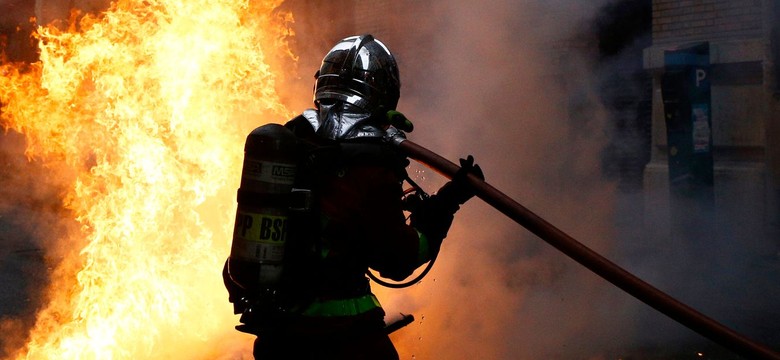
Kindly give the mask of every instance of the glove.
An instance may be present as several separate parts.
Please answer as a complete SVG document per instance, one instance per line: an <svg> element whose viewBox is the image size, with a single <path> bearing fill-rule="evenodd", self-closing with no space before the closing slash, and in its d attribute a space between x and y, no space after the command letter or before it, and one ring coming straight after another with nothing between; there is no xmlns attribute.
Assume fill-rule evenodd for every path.
<svg viewBox="0 0 780 360"><path fill-rule="evenodd" d="M474 159L470 155L465 159L460 159L461 167L450 182L446 183L434 196L420 200L410 215L410 225L425 235L429 242L429 247L431 254L437 254L443 240L446 236L453 221L454 215L465 202L475 195L473 190L466 180L468 174L472 174L484 181L484 176L480 167L474 164Z"/></svg>
<svg viewBox="0 0 780 360"><path fill-rule="evenodd" d="M458 210L459 206L455 205L455 207L445 201L438 195L434 195L419 202L410 216L410 225L426 236L430 242L429 245L438 248L438 246L446 236L454 218L454 213Z"/></svg>
<svg viewBox="0 0 780 360"><path fill-rule="evenodd" d="M481 180L484 180L484 175L479 165L475 165L473 156L469 155L466 159L460 159L460 168L449 182L444 185L436 194L441 197L443 201L456 209L470 199L475 195L474 190L467 182L467 175L472 174Z"/></svg>

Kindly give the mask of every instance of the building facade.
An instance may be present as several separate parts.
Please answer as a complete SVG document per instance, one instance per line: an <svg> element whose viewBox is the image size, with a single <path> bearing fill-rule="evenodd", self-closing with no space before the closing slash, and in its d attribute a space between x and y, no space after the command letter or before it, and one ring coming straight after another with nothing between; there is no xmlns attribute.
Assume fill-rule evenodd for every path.
<svg viewBox="0 0 780 360"><path fill-rule="evenodd" d="M653 77L651 159L644 172L644 187L648 197L648 213L668 213L669 202L656 194L667 193L669 186L669 151L664 114L664 102L661 84L665 70L664 51L707 42L709 49L711 92L711 127L715 207L720 217L738 225L735 231L739 238L753 238L768 239L767 250L778 245L778 189L780 185L780 116L778 112L778 40L779 4L773 0L653 0L652 19L652 46L644 50L644 66ZM648 216L650 231L669 231L668 219L658 216Z"/></svg>

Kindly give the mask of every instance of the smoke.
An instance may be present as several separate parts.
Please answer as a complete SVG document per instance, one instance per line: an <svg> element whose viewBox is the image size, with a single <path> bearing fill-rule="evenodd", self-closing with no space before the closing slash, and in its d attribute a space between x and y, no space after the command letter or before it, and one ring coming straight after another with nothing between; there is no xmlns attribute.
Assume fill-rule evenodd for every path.
<svg viewBox="0 0 780 360"><path fill-rule="evenodd" d="M0 358L8 358L22 347L35 320L36 313L48 300L47 287L66 272L63 260L69 258L82 245L58 239L75 239L69 235L78 232L78 224L63 206L62 199L74 175L65 167L55 161L46 162L25 155L25 136L9 129L0 129L0 286L4 289L0 298L0 331L4 334L0 339ZM5 1L0 6L4 15L0 24L0 35L4 59L14 62L37 62L37 42L31 35L35 24L32 19L37 19L38 25L55 18L66 19L71 4L27 1ZM61 268L60 272L54 273L54 268ZM82 6L88 2L76 2Z"/></svg>
<svg viewBox="0 0 780 360"><path fill-rule="evenodd" d="M416 129L409 138L453 160L471 153L484 170L489 182L597 251L609 254L612 245L615 184L602 179L599 156L607 144L606 117L595 91L591 50L597 41L588 35L588 24L601 4L594 2L483 2L477 7L463 0L443 3L390 5L383 13L397 14L381 26L367 21L362 29L358 22L356 33L372 32L397 54L403 83L400 107L415 123ZM476 199L461 208L435 268L421 284L404 291L377 290L389 313L412 312L419 321L393 336L403 358L504 359L573 358L596 356L626 343L630 336L630 302L617 290ZM443 180L422 167L412 171L431 191L439 186ZM355 12L371 12L371 6L358 7Z"/></svg>
<svg viewBox="0 0 780 360"><path fill-rule="evenodd" d="M355 33L372 33L390 47L399 62L403 88L399 109L412 119L416 128L409 138L452 160L474 154L490 183L599 252L608 254L613 247L615 184L601 177L601 154L609 141L606 115L595 90L599 86L593 72L596 43L588 26L603 2L547 1L523 2L491 1L475 6L473 2L353 2L349 5L288 0L284 5L295 14L295 49L298 56L297 76L287 76L280 91L289 108L300 109L311 106L312 77L326 51L339 39ZM421 283L403 291L374 288L392 320L399 312L415 314L416 321L392 336L402 358L433 359L521 359L593 357L627 344L631 335L628 297L572 261L476 198L461 209L432 271ZM419 164L412 164L411 175L432 192L445 180Z"/></svg>
<svg viewBox="0 0 780 360"><path fill-rule="evenodd" d="M310 44L324 51L341 37L355 33L371 33L389 45L399 63L403 83L400 109L416 123L410 138L452 160L472 154L485 171L488 182L585 244L633 273L717 319L735 320L736 305L723 306L724 291L738 291L735 280L751 274L736 254L721 253L734 250L737 230L722 226L712 242L705 244L655 231L668 225L669 207L656 203L669 196L653 189L637 192L650 145L641 124L622 122L630 115L636 122L636 108L619 107L620 96L641 98L648 88L641 75L641 49L649 45L649 34L633 28L637 8L648 12L649 1L558 1L500 1L474 2L456 1L429 3L402 1L380 6L355 4L355 19L314 15L326 27L308 29L313 33L330 36L330 42ZM696 350L713 349L706 340L606 282L475 198L461 209L434 269L422 283L404 291L374 288L392 318L399 312L415 314L417 321L392 336L403 358L502 359L570 359L618 357L647 348L687 346ZM426 168L413 164L412 173L428 190L435 190L444 180ZM735 223L736 209L760 196L714 214L709 224ZM742 295L728 299L766 309L760 295L749 301ZM614 44L598 40L599 30L613 35ZM743 325L756 319L755 312L740 320ZM620 32L633 32L634 39L620 39ZM758 284L756 294L772 286ZM767 242L760 235L753 243Z"/></svg>
<svg viewBox="0 0 780 360"><path fill-rule="evenodd" d="M302 89L311 89L303 58L314 55L311 71L317 70L319 60L335 41L353 33L371 33L388 45L398 59L402 80L400 108L416 125L409 138L452 160L472 154L485 172L488 182L592 248L608 255L614 247L615 231L613 221L616 184L602 177L601 155L609 142L608 118L597 92L599 81L593 67L598 43L589 24L605 2L541 1L519 3L503 1L483 2L478 6L466 1L430 2L401 1L376 4L354 3L355 18L333 15L331 8L307 9L308 2L288 2L296 16L296 40L301 53ZM403 291L375 288L391 319L399 313L413 313L417 321L392 336L403 358L432 359L520 359L597 357L630 343L632 323L630 312L636 304L629 297L552 248L476 198L461 209L432 271L421 283ZM432 192L446 180L422 166L412 163L411 175Z"/></svg>
<svg viewBox="0 0 780 360"><path fill-rule="evenodd" d="M660 232L671 227L668 189L648 187L636 193L649 153L629 153L651 147L642 124L623 124L628 112L636 122L636 107L620 107L621 96L641 98L648 85L641 77L641 49L649 45L648 34L630 27L632 6L648 8L650 2L495 2L450 1L443 5L402 2L382 12L397 15L379 24L358 21L356 33L371 32L390 46L400 63L403 85L399 108L415 121L416 129L409 138L453 160L472 153L485 171L488 182L596 251L654 285L717 320L763 342L774 343L777 286L770 285L778 270L768 258L756 260L756 254L772 254L773 242L762 231L762 221L745 212L747 208L763 213L763 186L749 187L763 181L757 170L746 170L748 181L721 176L714 207L703 209L702 222L687 225L711 230L697 233ZM475 198L461 209L433 272L421 284L403 292L379 290L388 312L412 312L419 321L393 336L404 358L563 359L604 358L666 347L667 356L674 357L674 351L702 351L728 357L729 353L599 278ZM611 48L596 38L599 29L618 37L620 31L635 33L636 39L617 39ZM436 189L442 180L423 167L412 170L429 189ZM680 214L691 214L695 209L692 204L676 203ZM620 183L617 173L630 180L628 184ZM356 11L371 12L369 5ZM616 162L618 169L603 168Z"/></svg>
<svg viewBox="0 0 780 360"><path fill-rule="evenodd" d="M412 73L407 82L423 81L412 94L404 93L400 107L417 119L418 130L410 138L453 160L472 153L486 172L487 181L596 250L607 252L611 248L613 184L602 182L598 157L606 144L604 114L595 94L589 53L577 51L591 46L595 40L579 34L599 7L599 3L563 2L486 2L475 8L471 3L455 1L436 5L430 10L441 18L429 34L433 48L431 59L408 59L405 53L399 55L403 73ZM620 331L630 319L621 315L625 304L614 289L477 199L462 208L429 279L411 292L415 301L392 303L398 310L414 312L422 321L399 336L398 343L403 352L424 359L445 358L522 359L591 357L626 340L628 333ZM415 75L426 73L430 80Z"/></svg>
<svg viewBox="0 0 780 360"><path fill-rule="evenodd" d="M26 338L26 332L33 324L36 310L45 303L47 294L43 290L55 275L51 273L71 249L69 244L56 244L55 238L76 232L77 225L63 208L61 198L68 175L54 164L44 164L36 160L27 158L24 154L25 141L23 136L15 132L10 131L0 134L0 223L0 285L4 289L0 303L0 328L4 335L0 340L0 356L9 355L12 351L20 348Z"/></svg>

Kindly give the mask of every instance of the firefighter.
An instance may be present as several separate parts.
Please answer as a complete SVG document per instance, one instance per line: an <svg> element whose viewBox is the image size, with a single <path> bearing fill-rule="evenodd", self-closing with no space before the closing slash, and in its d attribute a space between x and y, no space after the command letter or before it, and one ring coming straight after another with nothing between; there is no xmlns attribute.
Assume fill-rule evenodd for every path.
<svg viewBox="0 0 780 360"><path fill-rule="evenodd" d="M413 271L436 256L459 207L474 195L463 179L469 172L483 179L482 172L471 156L461 162L461 171L433 195L415 205L407 223L404 213L402 182L407 177L405 168L409 162L386 138L388 127L388 112L395 110L399 99L400 80L396 61L385 45L370 35L348 37L338 42L325 56L315 76L314 109L308 109L284 125L299 140L300 158L294 188L310 190L310 208L301 215L291 215L285 258L283 285L261 294L236 284L227 266L224 274L231 300L242 315L240 330L256 334L254 357L260 359L398 359L398 355L385 330L384 311L371 291L366 273L370 267L383 277L400 281L411 275ZM267 302L259 298L280 293L282 300L272 302L271 311L259 309Z"/></svg>

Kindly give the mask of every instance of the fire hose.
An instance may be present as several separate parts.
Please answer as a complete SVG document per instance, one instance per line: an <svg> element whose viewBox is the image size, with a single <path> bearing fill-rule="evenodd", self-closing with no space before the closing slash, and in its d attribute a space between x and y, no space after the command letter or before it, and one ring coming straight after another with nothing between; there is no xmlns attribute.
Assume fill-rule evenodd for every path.
<svg viewBox="0 0 780 360"><path fill-rule="evenodd" d="M777 352L738 333L654 287L584 245L476 176L469 174L467 180L478 197L543 240L593 272L629 294L690 329L726 348L736 353L751 359L769 359L780 360L780 356ZM399 130L389 134L389 140L396 145L410 158L432 169L450 180L461 167L439 155L407 139Z"/></svg>

